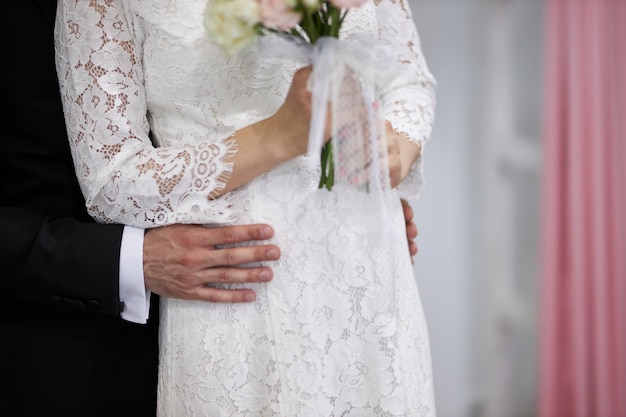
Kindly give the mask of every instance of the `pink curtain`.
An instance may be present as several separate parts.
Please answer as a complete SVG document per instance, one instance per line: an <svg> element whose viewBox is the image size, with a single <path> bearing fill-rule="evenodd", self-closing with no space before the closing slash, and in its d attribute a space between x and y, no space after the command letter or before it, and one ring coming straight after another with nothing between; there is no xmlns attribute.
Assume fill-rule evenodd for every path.
<svg viewBox="0 0 626 417"><path fill-rule="evenodd" d="M542 248L541 314L539 408L539 417L626 417L626 168L626 0L546 0L546 21L545 128Z"/></svg>

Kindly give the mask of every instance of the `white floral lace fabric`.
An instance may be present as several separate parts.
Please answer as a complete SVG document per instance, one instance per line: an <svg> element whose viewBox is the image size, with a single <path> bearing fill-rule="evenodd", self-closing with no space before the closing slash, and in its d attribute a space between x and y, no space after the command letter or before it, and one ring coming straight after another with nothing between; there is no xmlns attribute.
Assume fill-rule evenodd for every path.
<svg viewBox="0 0 626 417"><path fill-rule="evenodd" d="M431 417L435 415L428 334L407 249L398 189L386 192L380 201L372 202L370 195L339 186L331 192L316 189L319 171L306 155L277 167L247 185L212 201L206 197L225 186L233 167L223 160L237 150L230 138L236 130L273 114L283 101L298 62L260 60L253 47L236 56L228 58L207 41L201 22L206 0L59 0L56 30L57 65L71 146L78 176L90 213L100 221L151 227L180 222L214 224L264 222L271 224L277 232L272 240L282 248L282 260L272 264L275 278L270 284L253 285L259 297L252 304L214 304L162 299L158 409L159 416L408 416ZM400 45L397 77L382 97L386 118L409 139L424 144L429 137L434 117L434 81L426 66L408 6L400 0L382 0L350 13L345 25L346 31L367 31ZM399 191L406 196L417 196L421 182L421 159Z"/></svg>

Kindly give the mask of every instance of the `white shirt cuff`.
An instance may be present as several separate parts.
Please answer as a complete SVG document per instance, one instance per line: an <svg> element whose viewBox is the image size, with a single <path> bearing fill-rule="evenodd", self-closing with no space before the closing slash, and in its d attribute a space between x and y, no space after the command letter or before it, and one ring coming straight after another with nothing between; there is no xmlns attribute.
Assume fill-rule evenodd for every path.
<svg viewBox="0 0 626 417"><path fill-rule="evenodd" d="M150 301L150 291L145 289L143 270L143 251L144 229L129 226L125 226L123 232L120 252L119 275L119 282L120 300L123 305L121 316L124 320L140 324L146 324L149 315Z"/></svg>

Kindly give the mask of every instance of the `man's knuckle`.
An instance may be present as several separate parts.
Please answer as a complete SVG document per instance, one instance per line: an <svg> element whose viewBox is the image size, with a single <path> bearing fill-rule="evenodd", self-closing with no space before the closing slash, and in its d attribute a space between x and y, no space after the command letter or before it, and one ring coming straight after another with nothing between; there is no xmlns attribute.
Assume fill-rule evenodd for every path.
<svg viewBox="0 0 626 417"><path fill-rule="evenodd" d="M252 258L252 260L256 262L265 260L267 256L268 249L263 247L256 247L252 253L253 260Z"/></svg>
<svg viewBox="0 0 626 417"><path fill-rule="evenodd" d="M193 266L198 263L198 257L194 253L188 252L181 256L179 262L183 267L187 267L188 268Z"/></svg>
<svg viewBox="0 0 626 417"><path fill-rule="evenodd" d="M198 237L193 234L189 233L187 233L180 238L182 246L186 248L192 248L198 246Z"/></svg>
<svg viewBox="0 0 626 417"><path fill-rule="evenodd" d="M235 250L226 250L224 254L225 263L228 265L233 265L237 264L237 258Z"/></svg>
<svg viewBox="0 0 626 417"><path fill-rule="evenodd" d="M259 271L255 269L248 269L246 272L246 281L250 282L259 280L258 279L259 273Z"/></svg>
<svg viewBox="0 0 626 417"><path fill-rule="evenodd" d="M224 243L233 243L237 241L238 236L234 228L227 227L229 228L224 228L222 231L222 236L224 240Z"/></svg>
<svg viewBox="0 0 626 417"><path fill-rule="evenodd" d="M188 300L194 299L197 293L193 290L189 288L183 287L178 292L179 295L181 299Z"/></svg>
<svg viewBox="0 0 626 417"><path fill-rule="evenodd" d="M217 271L218 273L218 280L221 282L228 282L230 278L230 275L227 269L223 268L221 268Z"/></svg>

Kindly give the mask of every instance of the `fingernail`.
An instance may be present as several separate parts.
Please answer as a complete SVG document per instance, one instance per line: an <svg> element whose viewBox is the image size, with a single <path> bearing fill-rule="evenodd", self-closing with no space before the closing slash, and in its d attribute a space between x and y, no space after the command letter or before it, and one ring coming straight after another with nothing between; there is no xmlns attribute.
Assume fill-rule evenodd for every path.
<svg viewBox="0 0 626 417"><path fill-rule="evenodd" d="M272 235L272 229L268 227L263 227L260 231L261 238L263 239L267 239L271 237Z"/></svg>
<svg viewBox="0 0 626 417"><path fill-rule="evenodd" d="M276 249L270 249L266 252L266 256L270 259L274 260L279 258L280 254L278 250Z"/></svg>
<svg viewBox="0 0 626 417"><path fill-rule="evenodd" d="M256 298L256 294L252 293L248 293L244 296L244 300L247 302L250 302L255 300Z"/></svg>
<svg viewBox="0 0 626 417"><path fill-rule="evenodd" d="M259 276L259 280L264 281L269 281L271 278L271 274L269 271L265 270L261 272L260 271L258 278Z"/></svg>

